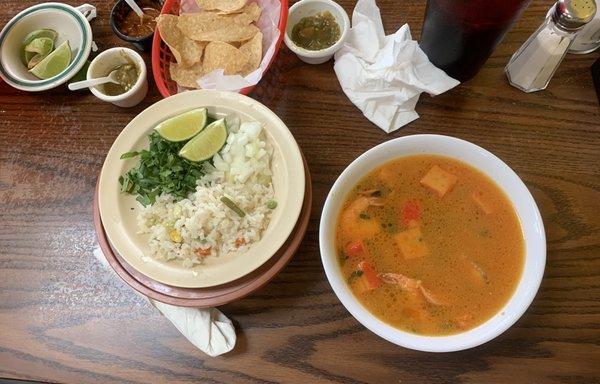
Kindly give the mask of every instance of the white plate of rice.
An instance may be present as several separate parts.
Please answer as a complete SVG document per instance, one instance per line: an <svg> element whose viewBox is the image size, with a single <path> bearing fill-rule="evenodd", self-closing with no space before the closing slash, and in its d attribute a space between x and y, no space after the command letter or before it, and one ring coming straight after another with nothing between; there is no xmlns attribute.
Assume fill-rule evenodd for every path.
<svg viewBox="0 0 600 384"><path fill-rule="evenodd" d="M304 168L299 147L285 124L265 106L250 98L236 93L204 90L198 90L178 94L158 102L142 112L125 127L112 146L102 168L99 185L99 205L101 218L110 242L128 263L143 274L162 283L180 287L198 288L214 286L233 281L251 272L268 260L285 242L295 226L301 210L305 189ZM148 148L148 136L157 124L168 118L198 107L207 107L210 115L239 121L230 130L226 144L213 160L214 168L199 181L196 191L183 200L177 200L168 195L160 196L152 206L144 207L135 200L135 196L120 192L118 178L140 161L136 158L121 161L120 156L126 152ZM247 213L242 219L220 201L221 196L230 197ZM267 207L270 200L278 202L275 210ZM208 255L197 257L199 250L207 250Z"/></svg>

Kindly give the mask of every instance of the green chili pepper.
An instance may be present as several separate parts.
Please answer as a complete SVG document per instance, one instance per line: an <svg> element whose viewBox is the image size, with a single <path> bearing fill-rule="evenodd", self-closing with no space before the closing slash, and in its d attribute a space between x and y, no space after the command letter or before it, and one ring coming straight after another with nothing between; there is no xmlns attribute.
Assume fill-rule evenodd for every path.
<svg viewBox="0 0 600 384"><path fill-rule="evenodd" d="M238 216L243 217L245 216L245 212L234 202L230 199L224 196L219 199L229 208L235 212Z"/></svg>

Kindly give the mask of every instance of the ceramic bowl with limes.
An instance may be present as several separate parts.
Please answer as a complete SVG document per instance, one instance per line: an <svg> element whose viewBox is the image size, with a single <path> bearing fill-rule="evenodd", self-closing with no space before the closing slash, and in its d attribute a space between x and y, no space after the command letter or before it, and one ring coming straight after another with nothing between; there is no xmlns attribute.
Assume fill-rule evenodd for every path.
<svg viewBox="0 0 600 384"><path fill-rule="evenodd" d="M96 14L96 8L88 4L76 7L60 3L49 2L36 5L21 11L6 24L0 33L0 77L10 85L18 89L31 92L48 90L64 83L74 76L84 65L90 53L92 45L92 32L89 22ZM39 43L52 41L51 47L41 44L36 48L44 53L42 58L34 67L28 68L24 61L23 54L24 47L30 44L34 40Z"/></svg>

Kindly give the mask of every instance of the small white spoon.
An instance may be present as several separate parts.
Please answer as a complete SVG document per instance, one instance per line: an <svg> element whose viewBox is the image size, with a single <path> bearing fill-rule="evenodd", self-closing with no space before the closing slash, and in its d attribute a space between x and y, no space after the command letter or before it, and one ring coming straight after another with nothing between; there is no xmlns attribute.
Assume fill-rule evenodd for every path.
<svg viewBox="0 0 600 384"><path fill-rule="evenodd" d="M117 80L117 76L118 68L109 73L109 75L104 77L81 81L68 84L68 88L71 90L77 90L94 86L110 82L117 84L120 82Z"/></svg>
<svg viewBox="0 0 600 384"><path fill-rule="evenodd" d="M134 0L125 0L126 2L132 9L140 18L140 19L144 17L144 13Z"/></svg>

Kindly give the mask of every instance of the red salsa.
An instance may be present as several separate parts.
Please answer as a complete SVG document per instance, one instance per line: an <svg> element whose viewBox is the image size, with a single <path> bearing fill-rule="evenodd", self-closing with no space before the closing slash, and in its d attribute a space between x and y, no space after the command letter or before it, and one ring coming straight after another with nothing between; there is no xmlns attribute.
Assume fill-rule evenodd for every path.
<svg viewBox="0 0 600 384"><path fill-rule="evenodd" d="M150 35L154 32L156 25L156 19L160 14L159 10L149 7L141 7L144 13L144 17L140 18L136 13L131 10L124 16L118 26L121 33L128 36L135 37L144 37Z"/></svg>

